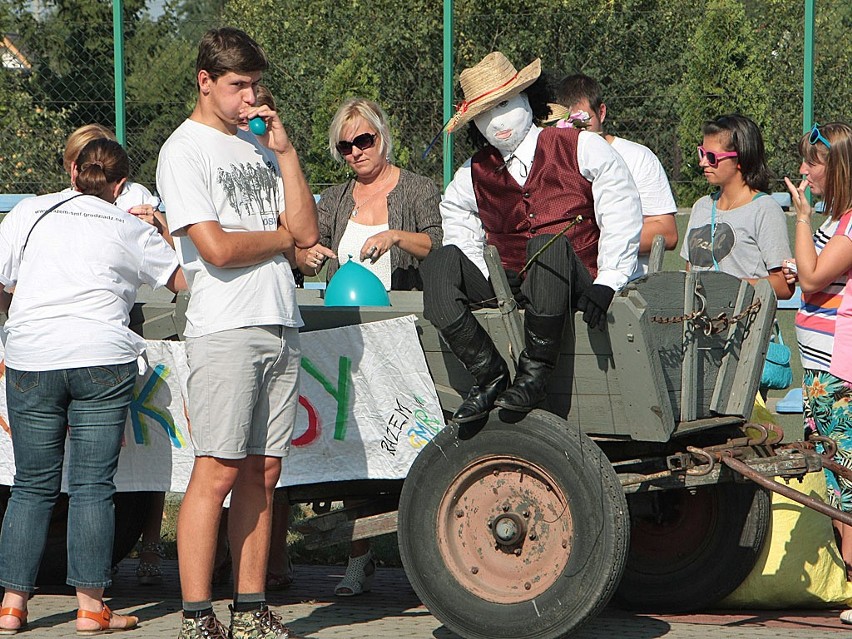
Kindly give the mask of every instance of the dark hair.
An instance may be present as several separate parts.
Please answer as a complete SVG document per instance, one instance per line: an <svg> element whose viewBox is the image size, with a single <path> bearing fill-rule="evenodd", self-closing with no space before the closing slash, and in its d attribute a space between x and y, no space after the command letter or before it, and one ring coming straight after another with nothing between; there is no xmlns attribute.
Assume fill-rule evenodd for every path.
<svg viewBox="0 0 852 639"><path fill-rule="evenodd" d="M196 77L201 70L206 70L214 81L228 72L243 73L249 73L259 71L265 71L268 67L268 60L265 53L258 43L242 30L231 27L222 27L208 30L200 41L196 63Z"/></svg>
<svg viewBox="0 0 852 639"><path fill-rule="evenodd" d="M255 91L255 106L267 106L275 112L276 108L274 97L270 90L264 85L258 84Z"/></svg>
<svg viewBox="0 0 852 639"><path fill-rule="evenodd" d="M91 141L83 148L77 157L76 163L78 172L75 182L75 187L79 192L89 195L94 195L103 198L111 186L128 177L129 173L129 160L125 151L118 142L104 138L99 138Z"/></svg>
<svg viewBox="0 0 852 639"><path fill-rule="evenodd" d="M746 184L754 190L768 193L771 175L766 163L764 142L760 130L754 121L739 114L732 114L718 117L714 120L705 122L702 128L702 135L721 135L723 139L722 143L727 150L736 151L738 167Z"/></svg>
<svg viewBox="0 0 852 639"><path fill-rule="evenodd" d="M527 96L533 115L534 122L540 122L546 119L550 114L550 108L548 104L551 100L551 93L548 81L543 73L534 83L522 91ZM468 121L467 133L468 139L472 146L478 150L489 146L489 143L476 126L474 120Z"/></svg>
<svg viewBox="0 0 852 639"><path fill-rule="evenodd" d="M560 82L556 91L556 102L564 106L569 108L584 99L588 101L589 105L598 117L600 116L600 109L603 103L601 87L597 80L581 73L565 76Z"/></svg>

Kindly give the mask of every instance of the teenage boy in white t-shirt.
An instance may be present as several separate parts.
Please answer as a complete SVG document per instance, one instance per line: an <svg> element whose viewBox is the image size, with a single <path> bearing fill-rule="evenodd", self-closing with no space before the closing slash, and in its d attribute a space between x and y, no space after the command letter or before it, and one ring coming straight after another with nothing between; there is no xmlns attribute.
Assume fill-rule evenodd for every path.
<svg viewBox="0 0 852 639"><path fill-rule="evenodd" d="M564 77L559 84L556 98L558 103L566 107L570 113L584 112L588 114L587 130L601 134L623 158L639 191L643 216L643 222L640 239L638 267L632 278L644 275L648 268L648 258L654 238L658 234L664 236L666 250L673 250L679 241L675 217L677 209L665 171L657 156L648 148L640 144L604 132L603 126L607 113L606 105L603 101L599 82L583 73Z"/></svg>
<svg viewBox="0 0 852 639"><path fill-rule="evenodd" d="M228 27L209 30L200 42L196 67L199 99L190 117L172 134L160 151L156 178L191 293L185 331L189 364L189 410L196 460L178 518L178 547L184 618L179 638L292 639L293 635L266 606L264 588L269 543L273 491L290 444L298 401L298 375L301 357L298 330L302 323L295 297L295 283L285 252L314 245L319 239L315 204L295 151L277 114L267 106L255 107L255 90L268 61L261 47L243 31ZM223 502L230 491L229 537L233 554L235 591L230 631L221 626L213 613L211 581L219 519ZM264 118L268 130L260 137L238 126L255 116Z"/></svg>

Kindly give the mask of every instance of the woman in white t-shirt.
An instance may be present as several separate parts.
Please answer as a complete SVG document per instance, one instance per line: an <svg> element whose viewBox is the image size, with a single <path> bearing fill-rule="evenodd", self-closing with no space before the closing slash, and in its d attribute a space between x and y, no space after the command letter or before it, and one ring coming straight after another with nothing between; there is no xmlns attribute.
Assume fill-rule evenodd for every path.
<svg viewBox="0 0 852 639"><path fill-rule="evenodd" d="M141 184L127 180L115 200L114 205L138 217L144 221L156 227L161 233L170 246L174 247L174 242L169 232L165 216L159 209L160 199L152 194L146 187ZM72 168L81 150L92 140L103 138L116 141L116 136L111 130L97 123L92 123L80 127L71 133L67 139L63 157L63 167L71 179L72 190L74 185L74 177L72 173Z"/></svg>
<svg viewBox="0 0 852 639"><path fill-rule="evenodd" d="M86 145L72 168L75 190L27 199L16 205L0 226L0 297L10 316L6 324L6 397L16 468L16 473L0 539L0 583L5 589L0 617L0 631L10 635L26 625L28 599L34 589L52 508L61 489L63 460L68 436L68 584L76 588L78 607L76 626L79 633L134 628L137 618L112 614L103 602L103 589L111 584L111 556L114 531L113 482L137 369L137 359L144 349L144 340L129 329L129 315L139 285L168 286L171 290L186 287L175 254L154 227L112 205L125 184L129 168L128 156L117 142L99 138Z"/></svg>
<svg viewBox="0 0 852 639"><path fill-rule="evenodd" d="M143 494L139 494L140 499L147 499L148 511L143 522L139 562L136 569L137 581L142 585L159 585L162 581L161 560L163 556L163 548L160 535L165 499L165 492L151 492L147 497ZM154 195L142 184L132 182L128 179L124 184L114 203L118 207L132 214L156 228L173 249L174 241L169 232L165 216L159 209L160 199ZM74 184L73 167L82 149L92 140L101 139L117 140L112 130L97 123L93 123L79 127L70 134L66 142L63 158L63 165L71 180L71 189L65 190L72 193Z"/></svg>

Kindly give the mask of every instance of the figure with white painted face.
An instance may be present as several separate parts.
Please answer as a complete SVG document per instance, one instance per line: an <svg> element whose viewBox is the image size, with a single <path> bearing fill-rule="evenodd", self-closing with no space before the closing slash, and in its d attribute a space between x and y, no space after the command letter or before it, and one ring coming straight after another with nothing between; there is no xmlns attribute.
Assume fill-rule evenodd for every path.
<svg viewBox="0 0 852 639"><path fill-rule="evenodd" d="M459 424L483 419L494 406L525 414L545 399L548 375L555 365L568 310L580 310L590 327L603 329L610 301L636 268L642 216L638 192L622 159L599 135L571 128L540 129L534 122L543 120L550 112L539 59L518 72L504 54L494 51L473 67L462 72L460 79L465 99L448 125L450 132L470 121L469 131L481 149L457 171L441 202L444 247L430 254L421 267L424 281L424 315L437 327L445 341L475 379L475 384L452 419ZM511 386L507 365L470 310L492 304L495 295L483 256L486 242L497 247L517 301L525 308L525 348L519 357L517 373Z"/></svg>

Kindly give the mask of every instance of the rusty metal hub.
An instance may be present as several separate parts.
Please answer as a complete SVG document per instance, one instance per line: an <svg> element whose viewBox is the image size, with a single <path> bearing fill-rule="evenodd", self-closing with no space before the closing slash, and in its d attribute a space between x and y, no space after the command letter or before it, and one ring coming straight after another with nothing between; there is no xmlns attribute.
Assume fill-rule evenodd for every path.
<svg viewBox="0 0 852 639"><path fill-rule="evenodd" d="M524 538L526 531L526 527L522 518L514 513L506 513L496 518L492 527L497 544L508 547L513 546Z"/></svg>
<svg viewBox="0 0 852 639"><path fill-rule="evenodd" d="M509 456L496 456L475 460L460 472L448 487L438 508L437 535L443 562L456 580L469 591L487 601L509 604L533 599L549 589L562 575L571 553L573 527L568 495L545 470L529 461Z"/></svg>

